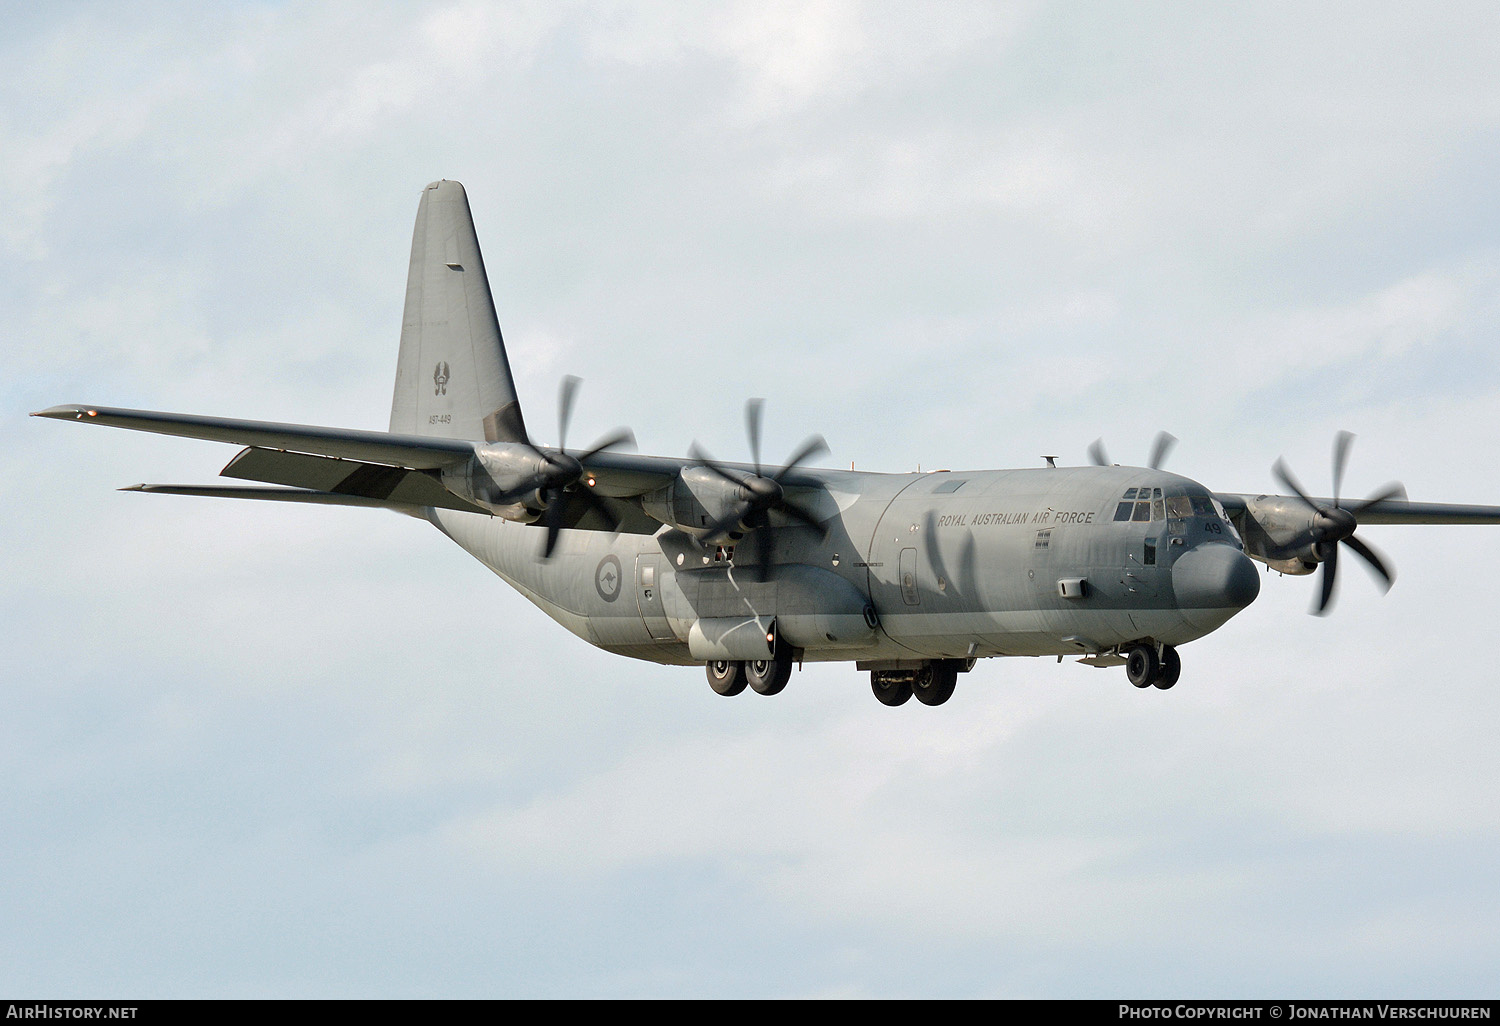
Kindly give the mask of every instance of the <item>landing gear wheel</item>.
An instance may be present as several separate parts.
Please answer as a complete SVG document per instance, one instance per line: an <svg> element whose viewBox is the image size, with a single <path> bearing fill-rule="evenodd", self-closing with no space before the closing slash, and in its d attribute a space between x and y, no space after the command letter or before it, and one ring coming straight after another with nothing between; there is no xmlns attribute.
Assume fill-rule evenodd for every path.
<svg viewBox="0 0 1500 1026"><path fill-rule="evenodd" d="M707 662L706 667L707 677L712 688L717 694L727 697L737 695L745 689L747 681L743 662L719 660Z"/></svg>
<svg viewBox="0 0 1500 1026"><path fill-rule="evenodd" d="M1137 645L1128 650L1126 666L1127 677L1132 685L1142 689L1152 686L1160 671L1160 663L1153 646Z"/></svg>
<svg viewBox="0 0 1500 1026"><path fill-rule="evenodd" d="M946 702L953 694L956 687L958 670L956 665L946 660L930 662L917 675L912 685L912 694L924 705L937 706Z"/></svg>
<svg viewBox="0 0 1500 1026"><path fill-rule="evenodd" d="M1157 676L1152 682L1157 689L1167 690L1173 687L1178 681L1181 670L1181 660L1175 648L1171 646L1165 646L1162 655L1160 668Z"/></svg>
<svg viewBox="0 0 1500 1026"><path fill-rule="evenodd" d="M910 681L888 677L878 671L872 671L871 676L872 690L876 698L884 705L893 707L902 705L912 697L913 691Z"/></svg>
<svg viewBox="0 0 1500 1026"><path fill-rule="evenodd" d="M772 658L774 659L748 661L743 664L745 677L753 691L759 694L768 696L778 694L787 686L792 670L792 664L790 658Z"/></svg>

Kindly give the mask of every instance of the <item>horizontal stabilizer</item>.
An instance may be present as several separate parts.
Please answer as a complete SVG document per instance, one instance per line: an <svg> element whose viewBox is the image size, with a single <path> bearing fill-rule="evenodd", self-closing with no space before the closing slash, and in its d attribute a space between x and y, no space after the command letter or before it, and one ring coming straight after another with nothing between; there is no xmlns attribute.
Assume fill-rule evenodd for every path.
<svg viewBox="0 0 1500 1026"><path fill-rule="evenodd" d="M415 469L437 469L458 463L473 456L475 446L473 442L437 437L423 437L346 429L136 410L64 405L31 414L52 419L75 420L134 430L266 448L286 450Z"/></svg>

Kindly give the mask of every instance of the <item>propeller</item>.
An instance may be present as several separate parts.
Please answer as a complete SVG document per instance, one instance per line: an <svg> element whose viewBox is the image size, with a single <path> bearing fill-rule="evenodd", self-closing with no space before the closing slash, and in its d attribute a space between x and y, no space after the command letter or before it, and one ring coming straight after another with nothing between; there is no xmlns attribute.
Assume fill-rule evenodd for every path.
<svg viewBox="0 0 1500 1026"><path fill-rule="evenodd" d="M1179 440L1168 432L1162 431L1155 438L1147 466L1152 470L1160 469L1171 450ZM1101 438L1092 443L1088 450L1092 462L1098 466L1110 466Z"/></svg>
<svg viewBox="0 0 1500 1026"><path fill-rule="evenodd" d="M542 460L534 478L524 486L511 490L496 499L500 502L509 502L534 491L546 502L541 519L547 531L541 558L545 561L553 553L571 495L578 495L606 521L611 531L619 531L620 520L591 488L575 489L585 472L584 464L601 452L623 446L635 447L635 437L629 429L622 428L606 436L585 452L575 455L566 451L566 437L576 392L582 380L569 374L561 380L559 396L559 433L557 451L546 451L527 439L521 442Z"/></svg>
<svg viewBox="0 0 1500 1026"><path fill-rule="evenodd" d="M1311 543L1322 564L1320 594L1312 613L1324 616L1330 607L1337 579L1339 544L1343 543L1359 555L1383 583L1383 590L1388 591L1394 580L1394 572L1375 549L1355 535L1358 514L1375 503L1407 495L1400 483L1390 484L1363 500L1352 504L1342 504L1340 497L1347 458L1354 435L1341 430L1335 438L1332 471L1334 496L1332 506L1320 505L1308 496L1282 459L1278 459L1272 470L1277 479L1315 513L1311 526L1289 544L1288 548L1296 549Z"/></svg>
<svg viewBox="0 0 1500 1026"><path fill-rule="evenodd" d="M787 474L806 460L829 451L824 438L816 435L806 440L781 468L768 476L761 464L760 435L762 399L749 399L746 404L746 425L755 474L749 476L713 461L695 442L688 451L693 460L738 488L736 503L729 512L707 528L705 538L729 535L743 529L753 533L756 539L758 560L757 577L763 582L772 556L769 512L778 512L815 530L823 538L827 528L808 511L786 498L782 483Z"/></svg>

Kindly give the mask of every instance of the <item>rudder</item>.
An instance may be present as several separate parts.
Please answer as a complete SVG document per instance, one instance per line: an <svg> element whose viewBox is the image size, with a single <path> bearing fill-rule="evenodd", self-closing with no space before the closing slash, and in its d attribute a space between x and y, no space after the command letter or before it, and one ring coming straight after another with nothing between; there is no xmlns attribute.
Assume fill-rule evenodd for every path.
<svg viewBox="0 0 1500 1026"><path fill-rule="evenodd" d="M423 190L414 230L390 425L393 433L503 442L525 441L527 436L466 195L461 183L446 180L432 183Z"/></svg>

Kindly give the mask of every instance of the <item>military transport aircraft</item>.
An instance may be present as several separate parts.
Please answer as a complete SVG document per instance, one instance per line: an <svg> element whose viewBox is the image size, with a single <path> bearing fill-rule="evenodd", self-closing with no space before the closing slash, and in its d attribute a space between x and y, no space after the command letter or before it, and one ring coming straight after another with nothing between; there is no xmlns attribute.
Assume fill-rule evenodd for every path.
<svg viewBox="0 0 1500 1026"><path fill-rule="evenodd" d="M1091 466L982 471L891 474L807 468L826 446L814 437L774 469L760 460L760 401L746 406L751 463L722 463L694 447L687 458L634 456L631 432L621 430L583 451L564 445L578 379L562 382L557 447L537 445L522 418L465 191L456 181L438 181L423 190L415 224L389 433L72 405L53 407L34 415L244 445L220 475L256 486L134 485L137 491L389 508L429 521L570 631L606 651L665 664L702 665L718 694L778 694L802 661L851 661L871 674L873 693L885 705L944 703L979 658L1075 655L1091 667L1122 666L1135 687L1172 688L1182 669L1177 647L1211 633L1256 599L1261 584L1253 560L1290 575L1322 570L1316 612L1328 610L1343 546L1359 556L1388 588L1393 571L1356 530L1364 524L1500 523L1500 507L1409 502L1399 485L1352 503L1339 496L1351 435L1335 440L1332 498L1311 497L1279 461L1274 470L1291 495L1222 493L1160 468L1172 438L1162 435L1146 468L1111 465L1097 442Z"/></svg>

